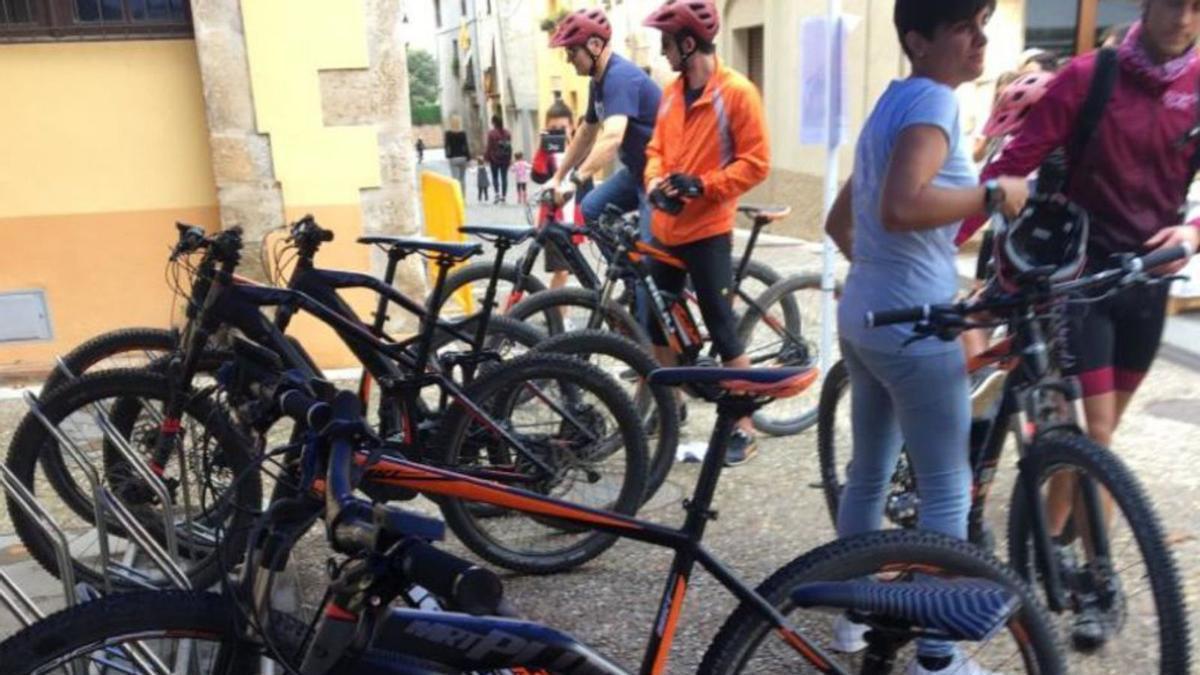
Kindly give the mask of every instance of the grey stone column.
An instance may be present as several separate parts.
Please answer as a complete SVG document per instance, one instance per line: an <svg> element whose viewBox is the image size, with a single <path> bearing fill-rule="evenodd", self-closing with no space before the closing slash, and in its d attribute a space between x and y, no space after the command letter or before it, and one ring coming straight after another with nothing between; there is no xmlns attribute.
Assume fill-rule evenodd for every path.
<svg viewBox="0 0 1200 675"><path fill-rule="evenodd" d="M285 223L282 193L274 174L269 137L256 131L255 112L239 0L191 0L195 38L210 136L210 145L222 228L240 226L245 230L246 252L239 270L248 277L264 280L265 274L257 253L260 242L267 232Z"/></svg>

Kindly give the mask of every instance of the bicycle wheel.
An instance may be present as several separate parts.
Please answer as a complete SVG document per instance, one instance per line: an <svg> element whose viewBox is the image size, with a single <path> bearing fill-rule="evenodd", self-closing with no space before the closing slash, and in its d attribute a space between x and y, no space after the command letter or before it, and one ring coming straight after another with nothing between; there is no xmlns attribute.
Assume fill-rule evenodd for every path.
<svg viewBox="0 0 1200 675"><path fill-rule="evenodd" d="M45 673L70 673L72 664L81 666L77 672L96 673L144 673L130 655L137 653L153 655L172 673L180 675L252 675L260 672L261 649L241 639L240 628L245 623L233 603L225 597L211 593L158 591L116 594L58 612L16 634L0 645L0 659L6 675L39 675Z"/></svg>
<svg viewBox="0 0 1200 675"><path fill-rule="evenodd" d="M480 311L495 266L493 261L484 260L475 262L456 268L447 275L441 297L435 298L431 295L427 305L429 309L438 308L444 315L448 309L451 314L464 315ZM541 280L532 275L526 276L520 289L515 288L519 272L517 265L513 263L504 263L501 267L496 290L495 301L498 306L494 308L498 314L506 313L511 306L525 297L545 290L546 286ZM467 287L473 303L471 307L463 307L456 292Z"/></svg>
<svg viewBox="0 0 1200 675"><path fill-rule="evenodd" d="M854 580L872 576L878 583L905 583L914 579L981 579L1000 584L1019 597L1022 604L1004 628L981 643L960 644L957 649L986 668L1012 674L1019 665L1023 672L1044 674L1064 672L1049 618L1032 593L1009 568L972 545L929 532L885 531L839 540L806 553L775 573L757 589L759 593L811 641L829 650L833 642L834 615L827 610L798 608L790 597L792 589L803 583ZM738 673L755 674L818 672L793 648L773 634L773 628L756 609L743 603L724 623L705 655L699 671L719 675ZM894 669L881 672L904 672L904 664L916 661L915 647L911 642L897 653ZM838 664L848 672L860 672L862 654L834 654L842 661Z"/></svg>
<svg viewBox="0 0 1200 675"><path fill-rule="evenodd" d="M826 375L821 388L818 410L818 456L822 489L832 522L836 527L839 504L853 450L850 411L850 392L848 374L844 361L838 360ZM919 501L914 473L906 453L902 450L896 471L892 477L884 511L886 521L900 528L916 528Z"/></svg>
<svg viewBox="0 0 1200 675"><path fill-rule="evenodd" d="M1159 520L1138 480L1117 456L1078 433L1050 433L1036 440L1028 454L1032 469L1020 476L1012 496L1008 540L1010 563L1021 576L1042 589L1040 568L1035 561L1031 507L1024 494L1028 480L1036 481L1040 500L1047 498L1050 480L1066 482L1065 490L1076 486L1078 496L1072 522L1054 544L1053 557L1061 572L1073 611L1063 612L1059 618L1075 647L1067 656L1072 673L1190 673L1189 632L1181 582ZM1075 630L1077 618L1089 615L1100 622L1109 639L1098 645ZM1105 530L1108 555L1097 541L1102 530L1091 525L1102 516L1104 491L1115 505Z"/></svg>
<svg viewBox="0 0 1200 675"><path fill-rule="evenodd" d="M261 502L261 480L250 459L250 449L219 406L207 396L190 395L181 420L180 444L191 466L185 476L175 453L161 475L173 495L180 565L197 588L214 584L221 576L218 546L226 546L231 555L239 555ZM92 412L95 403L109 411L113 425L145 458L158 438L159 421L150 409L161 412L167 398L168 382L165 376L141 370L112 370L88 375L63 386L41 401L42 414L76 444L94 467L105 484L161 545L166 540L161 503L100 431ZM89 481L75 463L62 457L65 451L38 420L28 415L18 428L9 449L7 466L49 511L67 535L77 577L99 587L103 573ZM168 586L171 582L149 563L148 555L114 522L107 521L109 558L135 571L114 578L118 587ZM33 556L48 572L59 573L51 538L8 497L8 509L18 535ZM219 544L215 529L225 529ZM42 474L35 473L40 462Z"/></svg>
<svg viewBox="0 0 1200 675"><path fill-rule="evenodd" d="M754 300L755 306L749 307L739 321L737 333L754 366L786 366L815 365L819 363L821 304L820 274L793 275L776 284ZM815 388L798 396L774 402L753 415L753 424L759 430L770 435L793 435L807 429L817 422L818 393ZM786 308L789 300L795 304L798 312L798 329L789 327Z"/></svg>
<svg viewBox="0 0 1200 675"><path fill-rule="evenodd" d="M136 327L115 330L98 335L80 344L62 357L62 361L73 376L69 376L58 367L53 369L43 384L42 391L47 394L72 379L88 372L116 368L134 368L143 367L174 351L177 346L177 335L173 330L147 327Z"/></svg>
<svg viewBox="0 0 1200 675"><path fill-rule="evenodd" d="M522 300L507 314L510 318L529 323L551 336L566 332L585 329L593 313L598 310L602 312L601 327L643 345L649 344L649 337L629 311L614 301L610 301L601 305L598 291L571 287L541 292Z"/></svg>
<svg viewBox="0 0 1200 675"><path fill-rule="evenodd" d="M627 338L603 331L591 330L573 332L551 337L537 347L538 351L565 353L584 359L623 384L627 393L634 402L648 435L654 438L656 443L650 458L646 501L650 499L666 479L673 465L679 440L680 426L677 402L672 387L646 385L645 378L660 365L642 348Z"/></svg>
<svg viewBox="0 0 1200 675"><path fill-rule="evenodd" d="M646 438L633 404L614 380L596 368L567 355L537 352L515 359L480 377L468 389L467 398L484 409L537 458L551 467L553 475L534 474L531 461L492 432L460 404L453 405L445 415L435 449L442 463L449 468L500 467L532 477L522 488L585 506L634 515L644 499L647 470ZM483 559L517 572L550 573L574 568L602 553L616 541L615 535L577 530L571 525L506 509L473 509L461 498L439 500L446 522L464 544ZM525 395L534 388L538 396Z"/></svg>

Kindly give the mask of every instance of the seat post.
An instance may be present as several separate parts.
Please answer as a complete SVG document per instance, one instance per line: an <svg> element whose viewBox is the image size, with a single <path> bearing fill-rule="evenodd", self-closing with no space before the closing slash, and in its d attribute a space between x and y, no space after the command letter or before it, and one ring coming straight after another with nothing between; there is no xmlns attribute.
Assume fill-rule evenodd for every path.
<svg viewBox="0 0 1200 675"><path fill-rule="evenodd" d="M377 335L382 335L386 324L387 316L387 307L389 303L388 296L379 293L379 297L372 327L374 331ZM391 248L387 251L388 262L385 270L384 283L390 287L394 281L400 259L403 257L398 250L399 249Z"/></svg>
<svg viewBox="0 0 1200 675"><path fill-rule="evenodd" d="M490 319L496 294L504 257L509 245L508 241L502 238L498 238L495 243L496 253L491 277L486 289L482 307L479 315L475 338L474 351L477 352L481 350ZM518 279L518 284L522 280Z"/></svg>
<svg viewBox="0 0 1200 675"><path fill-rule="evenodd" d="M422 323L421 336L418 348L417 363L418 375L422 375L427 364L430 351L432 346L439 321L440 307L428 307ZM438 270L432 298L440 298L444 290L446 277L452 262L448 255L437 256L436 263Z"/></svg>
<svg viewBox="0 0 1200 675"><path fill-rule="evenodd" d="M745 249L744 250L734 277L734 287L737 288L743 279L754 249L762 228L771 221L760 215L759 215L754 218L750 236Z"/></svg>
<svg viewBox="0 0 1200 675"><path fill-rule="evenodd" d="M754 399L741 396L726 396L717 401L717 417L692 498L684 502L687 513L683 530L690 537L697 541L701 540L707 520L715 519L716 514L710 509L715 493L720 473L723 468L730 438L738 420L751 414L760 406Z"/></svg>

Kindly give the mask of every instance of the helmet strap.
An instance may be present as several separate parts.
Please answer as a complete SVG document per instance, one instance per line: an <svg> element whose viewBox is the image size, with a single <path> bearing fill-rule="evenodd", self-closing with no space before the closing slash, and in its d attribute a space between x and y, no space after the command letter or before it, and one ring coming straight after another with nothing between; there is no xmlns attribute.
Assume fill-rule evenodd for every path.
<svg viewBox="0 0 1200 675"><path fill-rule="evenodd" d="M598 67L599 67L600 57L603 53L604 48L608 46L608 41L604 40L601 49L600 54L594 54L585 42L584 47L586 53L587 53L591 61L591 65L588 72L589 77L596 78Z"/></svg>

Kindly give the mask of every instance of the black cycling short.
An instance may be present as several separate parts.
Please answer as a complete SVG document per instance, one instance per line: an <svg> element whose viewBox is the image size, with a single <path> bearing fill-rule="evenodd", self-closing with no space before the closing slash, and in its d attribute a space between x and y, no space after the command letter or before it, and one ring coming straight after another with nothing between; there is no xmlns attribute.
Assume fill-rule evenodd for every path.
<svg viewBox="0 0 1200 675"><path fill-rule="evenodd" d="M544 265L544 272L551 273L561 271L573 272L566 258L554 244L548 244L543 247Z"/></svg>
<svg viewBox="0 0 1200 675"><path fill-rule="evenodd" d="M1165 324L1168 287L1136 285L1123 290L1113 297L1093 303L1074 304L1069 307L1066 324L1066 352L1063 365L1064 374L1078 376L1085 397L1114 392L1132 393L1136 390L1155 359L1162 337Z"/></svg>
<svg viewBox="0 0 1200 675"><path fill-rule="evenodd" d="M677 246L665 246L656 242L654 245L684 262L686 270L650 258L650 272L660 291L681 296L687 278L690 274L702 317L709 334L723 361L727 362L742 355L745 349L736 335L736 323L728 295L733 281L732 258L732 234L724 234ZM668 342L657 320L650 318L647 326L652 342L659 346L667 346Z"/></svg>

